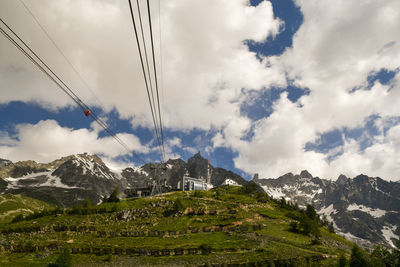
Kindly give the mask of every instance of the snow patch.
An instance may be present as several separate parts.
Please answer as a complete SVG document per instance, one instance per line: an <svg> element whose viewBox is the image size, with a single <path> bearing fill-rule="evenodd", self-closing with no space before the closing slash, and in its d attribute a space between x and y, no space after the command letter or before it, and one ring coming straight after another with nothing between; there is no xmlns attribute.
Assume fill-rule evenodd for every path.
<svg viewBox="0 0 400 267"><path fill-rule="evenodd" d="M40 186L45 186L54 187L70 189L79 188L77 187L68 186L68 185L62 183L60 177L52 175L53 174L48 174L48 180L44 183L40 184Z"/></svg>
<svg viewBox="0 0 400 267"><path fill-rule="evenodd" d="M275 199L282 199L280 198L285 197L286 194L283 193L281 188L271 188L267 186L262 186L262 187L267 194Z"/></svg>
<svg viewBox="0 0 400 267"><path fill-rule="evenodd" d="M84 175L88 172L93 175L100 175L108 179L113 179L115 178L111 175L107 173L106 173L102 170L102 166L92 161L94 160L92 159L89 160L79 156L80 155L74 155L75 158L82 164L83 170L83 175ZM79 166L81 165L76 165Z"/></svg>
<svg viewBox="0 0 400 267"><path fill-rule="evenodd" d="M348 240L354 243L356 243L361 246L365 247L369 247L371 248L376 246L376 244L374 244L371 242L365 239L360 238L355 236L350 233L337 232L337 234L338 234Z"/></svg>
<svg viewBox="0 0 400 267"><path fill-rule="evenodd" d="M397 227L393 225L386 226L385 224L382 229L381 231L384 237L387 241L392 247L396 247L393 242L392 239L398 239L399 237L394 233Z"/></svg>
<svg viewBox="0 0 400 267"><path fill-rule="evenodd" d="M143 175L148 176L150 175L140 167L134 167L131 169L135 170L133 171Z"/></svg>
<svg viewBox="0 0 400 267"><path fill-rule="evenodd" d="M47 172L31 173L21 177L15 178L10 177L5 179L8 183L8 189L15 189L23 187L35 187L48 186L52 187L67 188L69 189L74 188L78 188L76 187L71 187L62 183L60 178L52 175L52 170ZM22 180L30 179L35 180L35 178L39 177L40 176L46 176L47 178L46 182L42 183L41 184L39 180L35 183L34 183L27 185L19 185L18 182Z"/></svg>
<svg viewBox="0 0 400 267"><path fill-rule="evenodd" d="M8 183L7 189L14 189L22 187L17 183L21 180L32 179L33 179L39 176L46 176L52 172L50 171L51 172L46 172L30 173L26 175L20 177L14 178L10 177L3 179L6 180Z"/></svg>
<svg viewBox="0 0 400 267"><path fill-rule="evenodd" d="M347 208L348 211L360 210L361 211L367 213L376 218L378 218L383 216L387 213L386 212L385 210L371 208L363 205L359 205L354 203L352 204L350 204Z"/></svg>
<svg viewBox="0 0 400 267"><path fill-rule="evenodd" d="M331 216L332 214L336 214L338 211L333 208L333 204L328 205L330 206L324 207L321 209L320 209L318 213L322 215L325 215L328 220L332 222L334 222L333 218Z"/></svg>

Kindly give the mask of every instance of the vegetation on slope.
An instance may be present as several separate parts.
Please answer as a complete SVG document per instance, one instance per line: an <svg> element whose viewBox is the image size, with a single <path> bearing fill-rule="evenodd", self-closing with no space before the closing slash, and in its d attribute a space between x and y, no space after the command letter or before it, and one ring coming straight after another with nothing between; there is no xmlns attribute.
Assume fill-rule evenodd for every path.
<svg viewBox="0 0 400 267"><path fill-rule="evenodd" d="M4 194L0 196L0 223L6 223L11 222L14 217L19 216L26 216L32 214L36 212L40 212L44 210L54 209L54 206L45 202L28 197L21 195Z"/></svg>
<svg viewBox="0 0 400 267"><path fill-rule="evenodd" d="M300 225L302 216L313 216L311 211L301 211L293 205L273 200L250 185L242 187L220 187L210 191L174 192L155 197L122 200L118 202L108 202L95 206L86 203L68 210L56 209L25 217L15 223L5 223L1 225L0 248L2 252L0 256L0 265L9 266L34 264L44 266L68 259L74 266L99 265L134 266L149 265L172 266L208 266L222 264L256 264L285 266L336 265L343 254L349 260L353 244L331 232L317 218L311 219L313 226L318 228L317 232L307 232ZM294 221L297 225L295 232L293 228Z"/></svg>

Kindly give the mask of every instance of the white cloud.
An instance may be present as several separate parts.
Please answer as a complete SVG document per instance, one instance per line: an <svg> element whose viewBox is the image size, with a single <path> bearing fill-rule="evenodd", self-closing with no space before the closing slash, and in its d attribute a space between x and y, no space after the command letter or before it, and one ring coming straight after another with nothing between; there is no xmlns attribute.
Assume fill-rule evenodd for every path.
<svg viewBox="0 0 400 267"><path fill-rule="evenodd" d="M231 120L240 116L238 99L242 88L259 89L269 83L285 83L284 76L265 67L266 62L260 62L244 43L245 40L264 41L268 36L277 34L281 26L281 22L273 17L272 4L266 0L256 7L250 6L248 0L201 0L170 0L161 2L163 81L165 88L162 92L164 108L164 126L175 129L190 130L194 128L207 129L213 126L221 127ZM114 0L105 1L85 0L71 1L63 0L57 1L41 0L39 5L36 1L26 1L27 4L80 72L109 112L114 107L123 118L132 118L134 126L153 127L145 88L127 2ZM0 41L0 48L2 60L0 64L1 86L0 103L7 103L13 100L33 101L54 109L73 103L44 77L14 48L3 37ZM51 66L90 104L99 105L96 99L82 84L19 2L5 1L0 4L0 14L44 59ZM158 7L156 1L152 1L154 20L155 43L159 44L158 17ZM142 11L143 19L147 22L145 10ZM141 7L145 8L145 1L140 1Z"/></svg>
<svg viewBox="0 0 400 267"><path fill-rule="evenodd" d="M285 94L273 105L273 113L270 117L262 119L255 123L254 137L249 141L243 141L231 135L226 137L225 142L239 152L239 156L235 159L236 166L250 173L259 172L262 176L276 177L290 171L297 172L307 168L311 173L327 178L335 178L341 173L352 175L363 173L382 176L389 179L400 180L398 169L400 165L396 159L400 149L392 143L392 139L388 136L377 137L372 146L362 152L359 142L348 140L342 148L334 148L333 154L342 149L344 153L332 162L327 161L327 154L304 150L307 142L315 142L320 134L336 129L350 129L364 126L366 118L375 114L384 118L388 117L399 116L398 103L400 96L399 73L390 86L385 86L376 81L371 90L360 90L350 93L353 88L363 88L367 86L367 76L383 68L394 70L399 67L400 51L400 1L318 1L296 1L304 15L304 23L294 37L293 46L276 59L272 67L286 72L295 85L310 89L310 95L301 97L298 103L291 103ZM217 144L221 143L220 137L216 139Z"/></svg>
<svg viewBox="0 0 400 267"><path fill-rule="evenodd" d="M340 172L350 175L363 173L397 179L399 146L394 142L398 131L393 128L385 135L374 137L372 145L363 152L358 141L348 139L343 147L335 148L327 154L304 150L306 143L317 141L320 134L336 129L363 127L366 119L375 113L384 119L400 116L398 105L400 97L400 73L389 86L376 82L370 90L349 91L355 88L365 89L367 77L383 68L393 70L400 66L400 4L398 0L379 1L315 0L296 0L305 18L293 40L293 46L280 55L259 59L245 44L246 39L261 42L279 33L282 22L274 18L271 2L264 1L256 7L250 6L248 0L170 0L161 2L163 81L162 95L164 126L173 130L187 132L194 129L215 130L214 147L225 146L232 148L239 155L234 161L237 167L249 173L259 172L263 176L275 177L289 171L296 172L307 168L312 174L335 179ZM132 126L152 127L149 109L127 4L123 1L112 0L104 1L86 0L26 1L59 45L88 82L108 112L115 108L122 118L132 119ZM1 154L12 159L42 159L80 152L104 153L111 157L123 154L113 140L98 137L98 128L73 130L60 127L54 122L45 121L35 125L18 126L18 145L1 146ZM3 37L0 41L0 104L18 100L26 102L33 101L53 110L70 105L71 101L27 62ZM41 56L90 104L98 105L97 99L80 83L65 62L28 15L16 1L9 0L0 2L0 15L16 29ZM239 113L247 90L264 90L273 86L286 87L286 74L295 86L309 88L310 94L299 99L297 103L289 102L286 92L274 103L269 117L254 122ZM173 138L167 142L167 152L171 158L174 146L189 151L195 150L185 146L181 139ZM135 136L124 134L125 138L137 149L155 151L155 147L143 147ZM153 6L155 38L158 45L158 8ZM59 145L56 137L77 139L73 146ZM43 145L35 131L45 131L50 142ZM344 152L330 163L326 158L340 151ZM250 140L244 138L252 128L255 133ZM54 137L50 133L48 123L56 129ZM10 138L2 136L2 143L10 142Z"/></svg>
<svg viewBox="0 0 400 267"><path fill-rule="evenodd" d="M76 154L85 152L98 154L102 154L107 158L113 158L131 153L126 150L117 142L111 137L99 137L96 131L84 128L82 129L74 129L62 127L54 120L41 121L36 124L20 124L16 126L16 135L6 138L2 138L2 142L0 145L0 153L3 157L13 161L26 160L34 160L40 162L48 162L66 155ZM137 137L130 134L123 133L116 135L126 143L129 148L136 152L148 153L149 148L142 145Z"/></svg>

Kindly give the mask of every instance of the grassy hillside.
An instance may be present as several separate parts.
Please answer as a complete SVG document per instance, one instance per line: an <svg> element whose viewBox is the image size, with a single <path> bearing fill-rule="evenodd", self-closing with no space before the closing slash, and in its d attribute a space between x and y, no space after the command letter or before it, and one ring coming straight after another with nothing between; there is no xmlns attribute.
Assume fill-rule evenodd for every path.
<svg viewBox="0 0 400 267"><path fill-rule="evenodd" d="M96 206L76 207L70 210L55 210L43 213L18 222L2 224L0 242L0 266L30 265L43 266L56 262L61 252L67 258L71 255L73 266L154 266L208 266L222 264L257 264L285 266L290 265L298 266L323 265L329 266L336 263L341 255L349 255L352 247L351 243L321 227L318 230L319 239L312 234L301 233L299 225L299 231L290 231L295 221L305 213L269 199L267 195L254 192L250 194L240 187L224 187L208 192L174 192L155 197L124 200L117 203L106 203Z"/></svg>
<svg viewBox="0 0 400 267"><path fill-rule="evenodd" d="M9 223L15 216L19 214L28 215L33 213L36 211L41 211L45 209L50 209L54 208L54 206L45 202L28 197L21 195L4 194L0 196L0 223Z"/></svg>

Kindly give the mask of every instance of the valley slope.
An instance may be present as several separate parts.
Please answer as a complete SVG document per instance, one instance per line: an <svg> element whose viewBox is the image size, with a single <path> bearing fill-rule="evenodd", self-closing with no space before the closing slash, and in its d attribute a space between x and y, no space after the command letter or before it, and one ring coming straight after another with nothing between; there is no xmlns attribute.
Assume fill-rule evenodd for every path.
<svg viewBox="0 0 400 267"><path fill-rule="evenodd" d="M265 266L307 266L312 263L322 266L336 264L340 255L349 256L353 244L319 226L319 238L311 234L290 231L291 225L301 213L297 210L270 199L266 194L258 193L255 186L235 187L224 186L209 191L174 192L152 197L125 200L115 203L105 203L94 206L87 205L65 210L60 209L42 212L17 222L0 224L0 266L45 265L56 262L59 254L64 252L72 255L72 265L77 266L97 265L118 266L224 266L228 264L248 266L260 265Z"/></svg>

